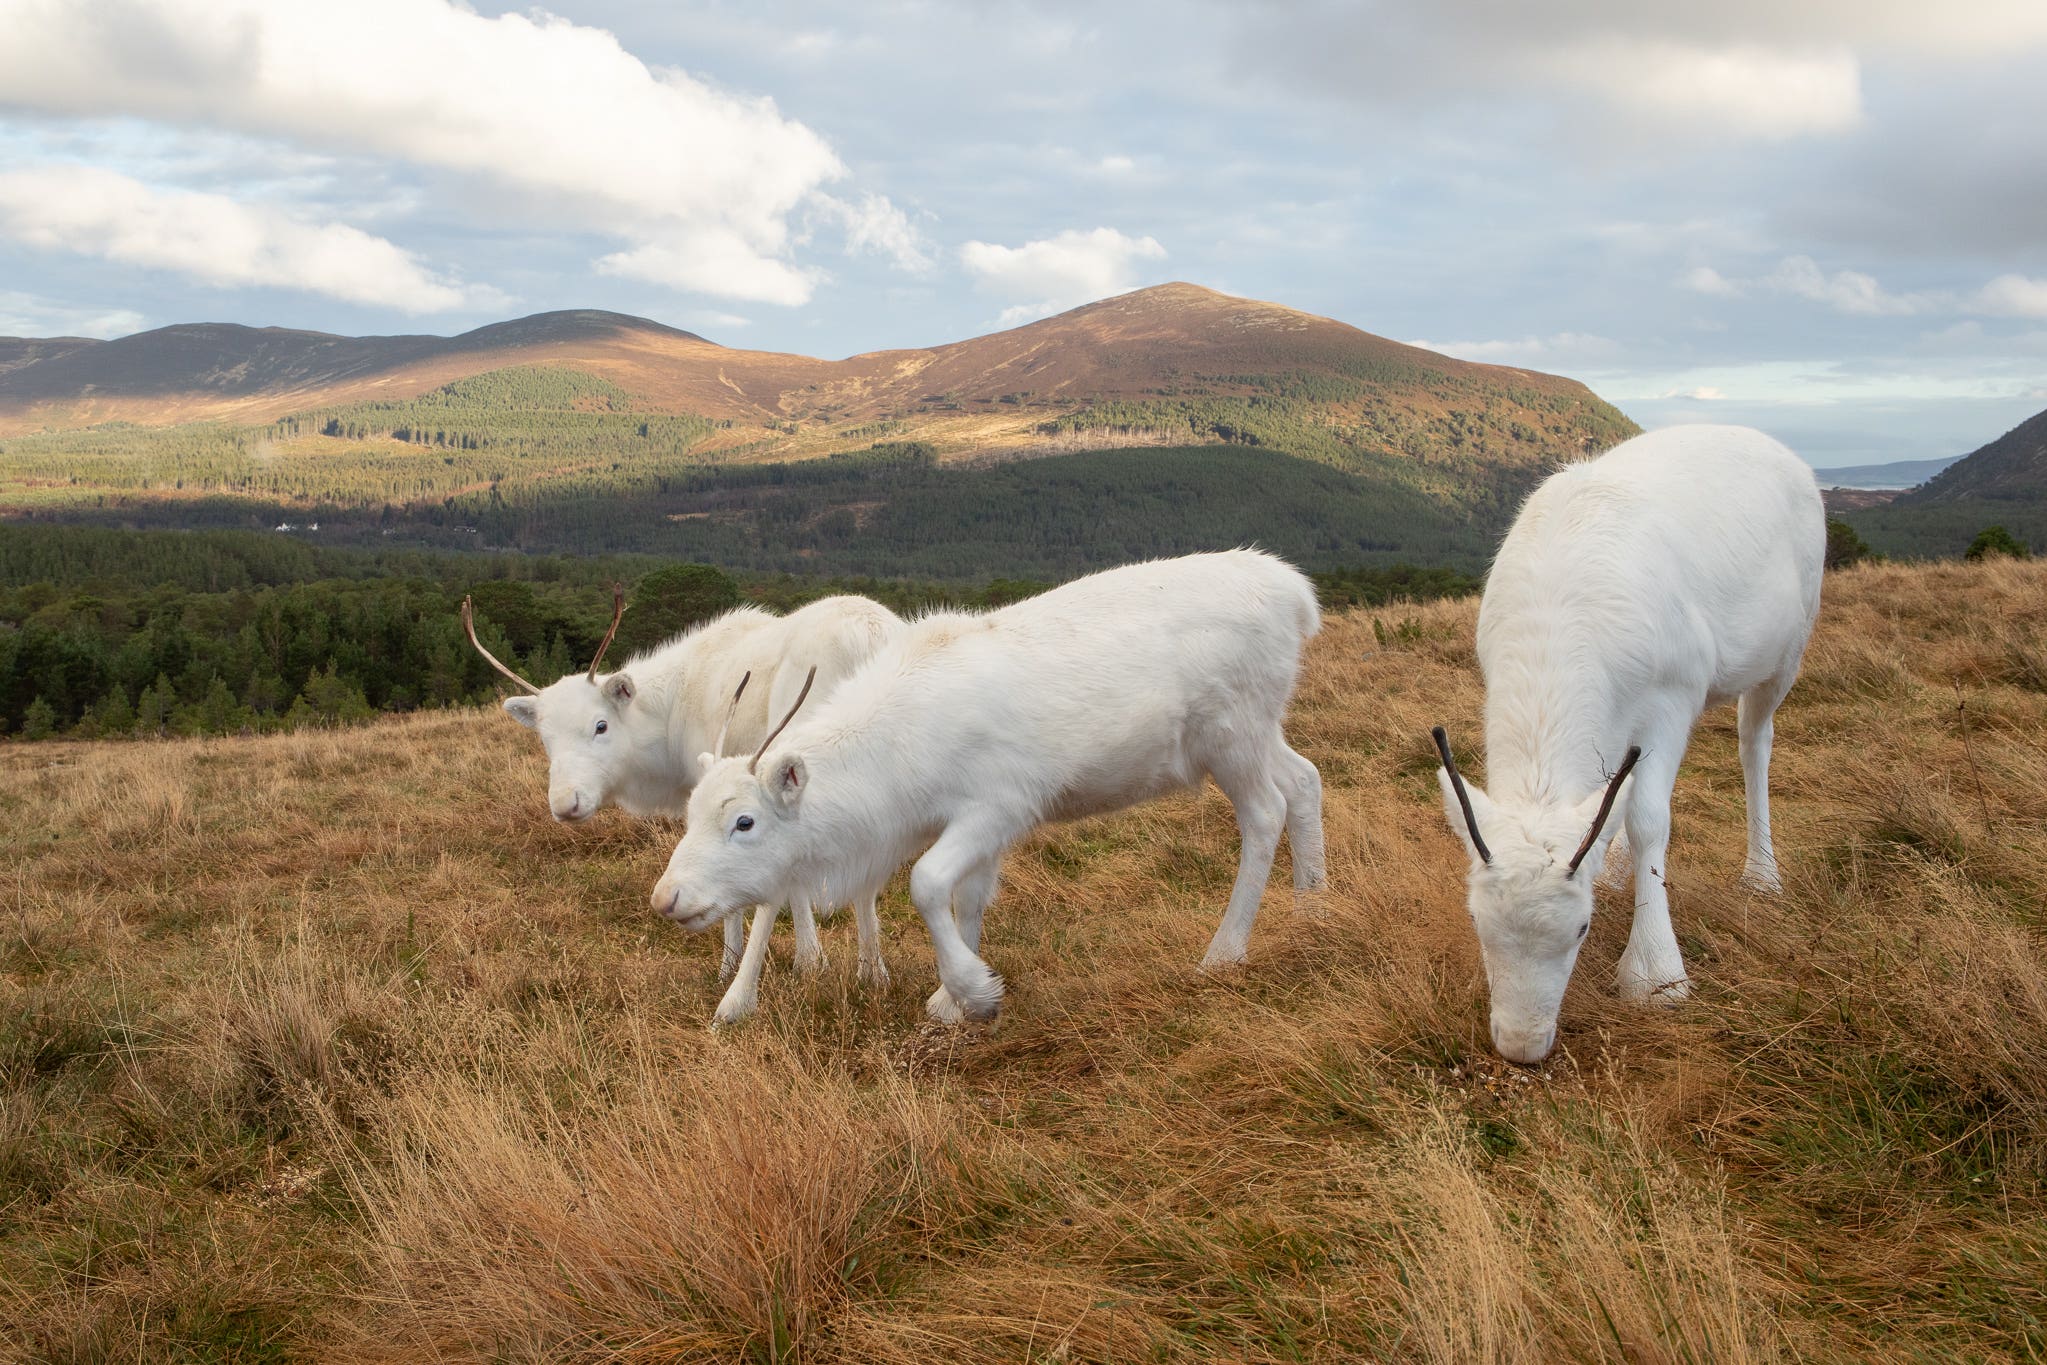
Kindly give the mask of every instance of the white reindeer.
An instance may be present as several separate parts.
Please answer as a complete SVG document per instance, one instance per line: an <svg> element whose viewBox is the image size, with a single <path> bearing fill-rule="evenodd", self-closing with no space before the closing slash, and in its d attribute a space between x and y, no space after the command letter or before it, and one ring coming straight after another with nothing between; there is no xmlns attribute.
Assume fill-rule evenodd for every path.
<svg viewBox="0 0 2047 1365"><path fill-rule="evenodd" d="M1493 1045L1509 1060L1536 1063L1553 1048L1560 1005L1593 912L1592 886L1619 824L1607 817L1619 805L1634 866L1635 916L1616 982L1627 999L1676 1001L1690 994L1686 971L1670 919L1665 875L1672 789L1691 730L1704 707L1736 700L1748 819L1745 881L1772 891L1780 885L1769 831L1768 772L1775 710L1792 685L1817 612L1824 561L1825 517L1813 474L1791 451L1757 430L1723 426L1683 426L1645 434L1551 476L1529 497L1497 553L1480 606L1476 649L1486 685L1485 732L1490 793L1462 782L1442 729L1435 730L1446 815L1471 855L1467 898L1489 980Z"/></svg>
<svg viewBox="0 0 2047 1365"><path fill-rule="evenodd" d="M1228 908L1202 962L1205 968L1242 961L1283 826L1292 844L1297 901L1325 881L1318 770L1285 743L1281 722L1298 673L1303 642L1320 628L1314 590L1300 573L1267 554L1242 550L1137 564L1084 578L989 614L940 613L919 620L782 738L771 736L751 762L731 758L712 766L691 797L688 828L650 899L657 911L697 931L756 903L793 900L824 886L836 897L871 895L916 852L910 894L933 940L941 984L926 1008L938 1020L989 1019L998 1011L1004 984L977 954L981 923L1008 847L1041 823L1116 810L1213 777L1233 804L1241 834L1240 866Z"/></svg>
<svg viewBox="0 0 2047 1365"><path fill-rule="evenodd" d="M614 619L588 670L540 689L499 662L476 639L471 604L465 599L462 617L472 643L488 662L530 694L506 698L503 709L540 735L550 761L549 806L557 821L581 822L610 802L637 816L682 815L695 785L727 740L750 747L767 734L769 719L790 707L809 671L828 692L905 627L899 618L879 604L857 596L827 597L780 618L753 606L738 608L628 660L619 671L600 677L599 668L623 614L623 590L614 588ZM733 978L714 1018L726 1024L752 1013L778 903L760 905L742 953L740 920L727 921L721 976ZM880 985L888 980L872 896L856 902L860 980ZM810 899L792 901L798 970L813 971L824 961Z"/></svg>

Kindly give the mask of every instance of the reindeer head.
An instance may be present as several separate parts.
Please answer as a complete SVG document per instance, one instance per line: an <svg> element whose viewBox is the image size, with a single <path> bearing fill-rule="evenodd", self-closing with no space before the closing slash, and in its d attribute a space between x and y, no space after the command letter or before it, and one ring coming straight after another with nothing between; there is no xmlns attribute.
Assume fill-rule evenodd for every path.
<svg viewBox="0 0 2047 1365"><path fill-rule="evenodd" d="M1524 805L1493 802L1482 790L1467 785L1455 767L1443 728L1432 731L1442 762L1438 775L1448 820L1471 854L1466 903L1479 939L1489 987L1494 1048L1510 1060L1531 1064L1542 1060L1554 1045L1557 1019L1564 993L1589 926L1593 905L1592 887L1619 821L1608 819L1641 752L1633 746L1604 789L1575 804Z"/></svg>
<svg viewBox="0 0 2047 1365"><path fill-rule="evenodd" d="M550 760L549 805L556 820L578 822L590 818L606 803L624 795L622 779L637 744L663 738L667 719L634 709L638 691L632 678L623 671L600 677L599 668L620 623L625 606L623 584L614 584L614 616L586 673L567 676L542 689L499 662L476 638L471 600L464 598L462 618L471 644L498 671L527 693L506 698L502 706L513 718L539 734Z"/></svg>
<svg viewBox="0 0 2047 1365"><path fill-rule="evenodd" d="M654 910L696 933L754 904L782 904L799 854L801 831L797 827L802 800L808 788L808 771L802 755L791 749L768 753L810 693L817 673L813 666L791 709L750 759L698 756L705 770L689 801L686 830L650 897Z"/></svg>

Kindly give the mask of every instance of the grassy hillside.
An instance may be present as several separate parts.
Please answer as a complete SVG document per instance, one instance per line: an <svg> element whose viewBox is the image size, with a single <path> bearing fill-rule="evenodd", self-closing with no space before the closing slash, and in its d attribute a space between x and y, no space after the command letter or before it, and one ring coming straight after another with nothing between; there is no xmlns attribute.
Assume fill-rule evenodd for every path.
<svg viewBox="0 0 2047 1365"><path fill-rule="evenodd" d="M1462 905L1462 858L1438 811L1426 727L1448 722L1482 776L1470 600L1333 618L1315 643L1289 731L1327 778L1332 887L1327 919L1297 922L1275 889L1243 971L1205 978L1193 969L1229 888L1235 841L1214 791L1040 833L1016 852L988 921L987 954L1012 985L1005 1019L990 1031L944 1032L922 1022L931 952L897 885L883 906L894 986L856 987L850 928L827 929L833 961L815 980L772 971L754 1024L713 1037L715 948L653 918L644 897L676 831L608 815L578 830L545 819L543 765L530 736L489 710L242 741L0 746L0 872L11 898L0 954L0 1354L33 1359L958 1360L2026 1360L2047 1352L2037 1273L2047 1250L2047 753L2047 566L1858 568L1830 580L1818 638L1777 726L1780 899L1740 891L1741 820L1732 710L1701 727L1678 789L1674 906L1700 997L1675 1012L1639 1012L1602 988L1626 937L1626 907L1606 895L1564 1014L1560 1054L1539 1072L1500 1067L1487 1054L1483 979Z"/></svg>
<svg viewBox="0 0 2047 1365"><path fill-rule="evenodd" d="M1848 518L1875 547L1888 553L1919 555L1957 555L1987 526L2002 525L2037 552L2047 549L2047 412L2042 412L1884 505L1857 512Z"/></svg>
<svg viewBox="0 0 2047 1365"><path fill-rule="evenodd" d="M72 456L52 455L32 516L41 521L143 529L258 529L315 538L318 544L582 554L647 554L709 562L741 571L975 579L1004 574L1059 578L1132 558L1256 542L1312 568L1405 561L1475 568L1491 551L1491 530L1510 505L1507 493L1474 495L1486 511L1457 507L1394 470L1348 473L1274 449L1225 445L1097 450L992 464L941 464L922 442L881 442L821 459L771 464L705 464L687 449L688 432L668 446L642 435L639 419L589 414L634 449L565 447L552 436L501 435L522 413L494 414L476 449L435 455L435 447L253 471L256 481L322 481L338 496L371 480L411 481L423 497L400 505L347 500L292 506L242 492L229 496L197 487L123 495L67 484L59 471ZM29 442L0 442L0 484L9 464Z"/></svg>

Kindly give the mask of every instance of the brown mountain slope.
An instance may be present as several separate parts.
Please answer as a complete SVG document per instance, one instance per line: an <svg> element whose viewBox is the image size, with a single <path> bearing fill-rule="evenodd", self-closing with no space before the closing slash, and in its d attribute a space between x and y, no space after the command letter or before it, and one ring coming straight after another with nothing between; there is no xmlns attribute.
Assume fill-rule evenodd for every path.
<svg viewBox="0 0 2047 1365"><path fill-rule="evenodd" d="M592 370L631 388L630 380L672 369L674 360L722 349L693 334L638 318L591 309L543 314L484 327L450 338L420 335L357 338L280 328L253 328L230 324L179 324L107 342L0 340L0 433L119 420L158 426L206 419L258 423L304 408L370 399L410 397L463 377L509 366L542 363ZM670 397L650 382L650 397Z"/></svg>
<svg viewBox="0 0 2047 1365"><path fill-rule="evenodd" d="M1185 284L1168 284L1113 298L1018 328L932 348L862 354L838 361L721 347L692 334L624 315L589 311L543 314L447 338L416 336L351 338L276 329L191 324L55 351L0 372L0 434L115 420L157 425L211 419L251 423L337 403L410 397L467 375L514 365L544 364L588 371L621 386L651 409L693 413L735 424L727 443L776 459L843 445L854 433L881 423L956 453L1023 451L1044 443L1046 417L1108 402L1149 404L1147 411L1091 419L1085 445L1146 440L1151 424L1171 419L1201 439L1213 439L1189 405L1256 402L1316 409L1312 425L1331 432L1390 405L1420 423L1445 419L1462 404L1508 421L1597 409L1624 423L1577 382L1534 372L1467 363L1378 337L1333 320ZM1403 429L1383 424L1365 446L1397 449ZM1583 442L1558 428L1564 449Z"/></svg>

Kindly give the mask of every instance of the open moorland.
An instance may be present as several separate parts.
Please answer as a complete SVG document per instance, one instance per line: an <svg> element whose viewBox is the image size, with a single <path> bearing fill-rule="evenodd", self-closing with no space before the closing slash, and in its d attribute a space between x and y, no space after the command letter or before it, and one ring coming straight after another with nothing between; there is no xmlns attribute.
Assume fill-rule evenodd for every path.
<svg viewBox="0 0 2047 1365"><path fill-rule="evenodd" d="M1314 644L1289 731L1326 777L1332 891L1324 917L1293 918L1282 865L1242 971L1197 973L1234 869L1234 825L1214 790L1039 833L1012 856L984 945L1011 990L997 1025L954 1032L924 1022L932 954L897 882L883 906L893 985L858 987L849 924L827 926L827 969L798 978L781 947L753 1022L713 1035L716 948L653 917L645 895L678 831L609 814L584 829L549 822L538 746L491 708L244 739L0 747L0 1357L30 1360L358 1359L629 1360L2039 1360L2047 1342L2047 565L2003 562L1858 568L1833 576L1803 677L1779 715L1774 809L1787 888L1780 898L1738 889L1742 826L1732 710L1702 723L1676 794L1673 901L1698 994L1676 1011L1633 1009L1605 989L1628 929L1626 907L1604 893L1550 1063L1518 1070L1489 1056L1482 970L1462 908L1463 858L1440 813L1427 727L1445 722L1483 779L1471 598L1331 616Z"/></svg>
<svg viewBox="0 0 2047 1365"><path fill-rule="evenodd" d="M333 544L664 554L757 571L970 577L1064 568L1257 538L1316 567L1397 561L1473 568L1520 498L1548 467L1634 434L1634 424L1578 382L1532 371L1460 361L1292 309L1168 284L1102 301L1021 327L927 349L871 353L836 361L732 349L641 319L587 311L538 315L452 337L362 337L210 325L171 326L109 342L0 340L0 517L178 529L275 529Z"/></svg>

